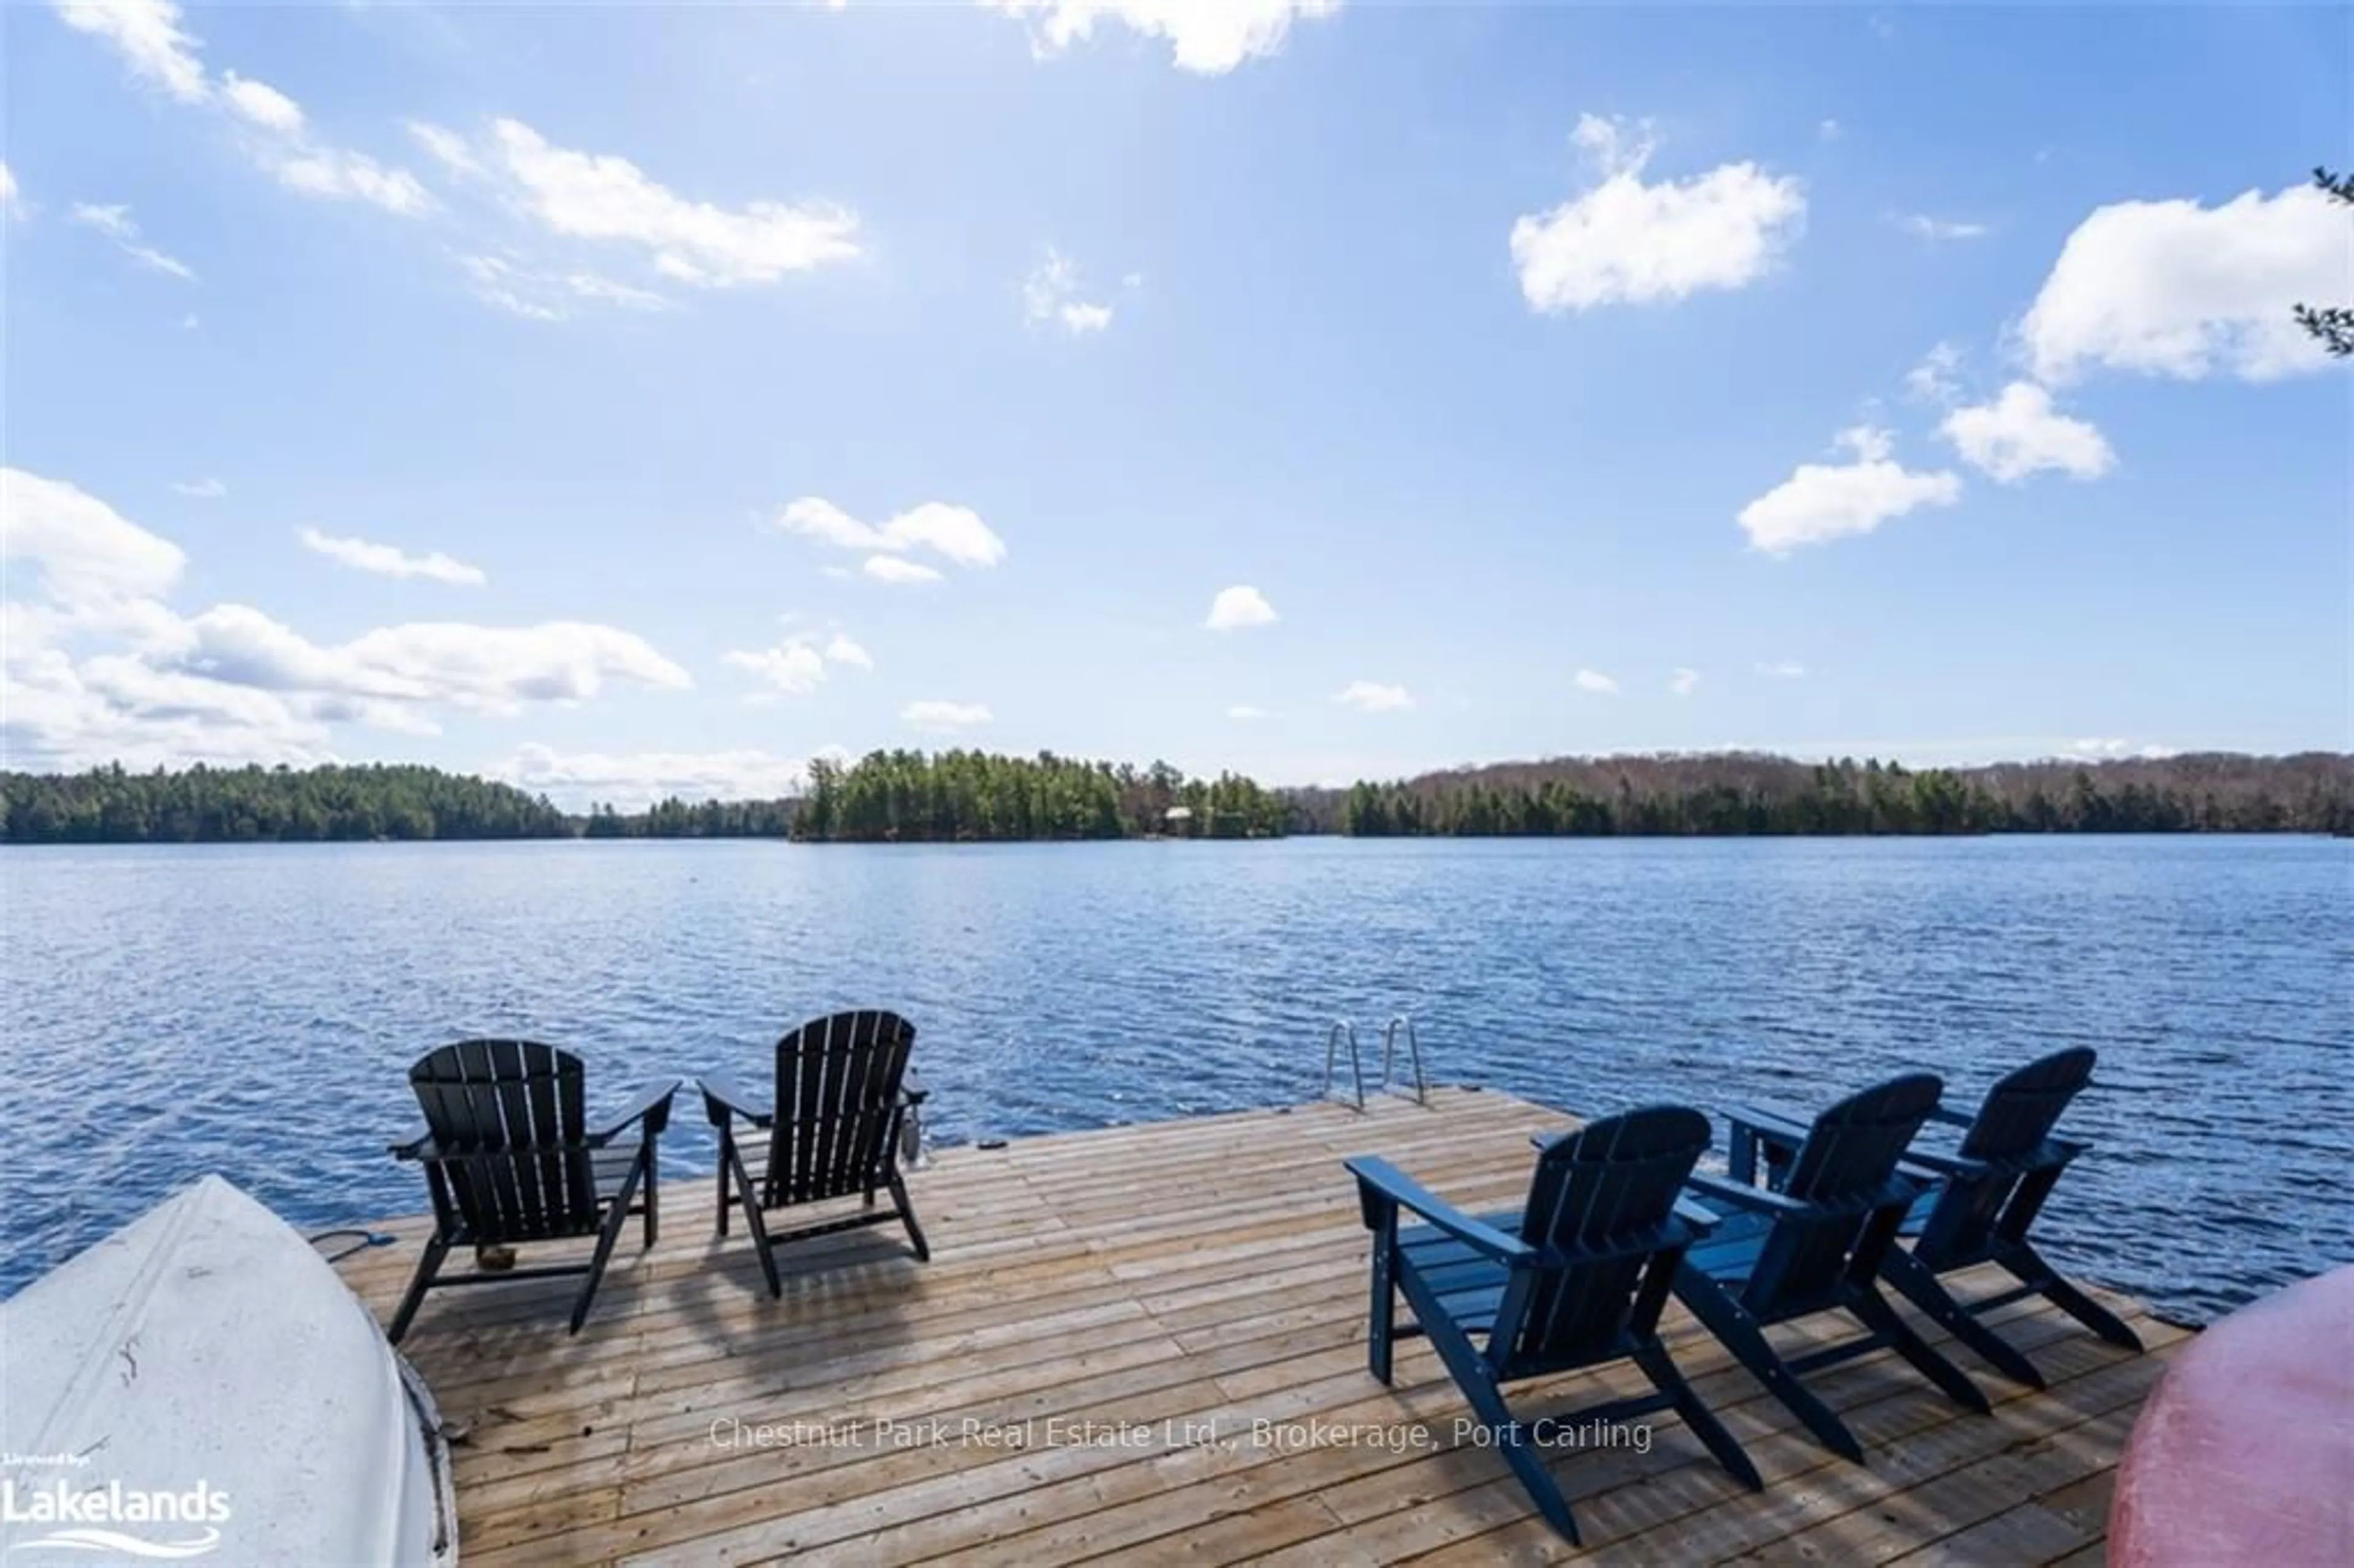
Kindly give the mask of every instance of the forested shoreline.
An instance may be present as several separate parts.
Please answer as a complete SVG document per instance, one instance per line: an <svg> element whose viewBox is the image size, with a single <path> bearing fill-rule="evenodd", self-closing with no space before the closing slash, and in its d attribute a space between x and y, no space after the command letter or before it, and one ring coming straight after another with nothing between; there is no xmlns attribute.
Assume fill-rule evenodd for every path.
<svg viewBox="0 0 2354 1568"><path fill-rule="evenodd" d="M2215 753L2089 762L2057 760L1917 770L1875 760L1808 763L1754 752L1562 758L1445 771L1343 789L1271 789L1234 774L1192 779L1163 761L1145 768L1056 757L879 750L851 765L818 761L801 795L762 800L662 801L637 812L599 804L578 815L509 784L416 766L209 768L134 773L114 766L73 775L0 772L0 842L21 843L323 842L544 838L788 838L810 842L984 842L1285 836L1803 836L2074 832L2354 832L2354 755L2319 752L2272 758Z"/></svg>

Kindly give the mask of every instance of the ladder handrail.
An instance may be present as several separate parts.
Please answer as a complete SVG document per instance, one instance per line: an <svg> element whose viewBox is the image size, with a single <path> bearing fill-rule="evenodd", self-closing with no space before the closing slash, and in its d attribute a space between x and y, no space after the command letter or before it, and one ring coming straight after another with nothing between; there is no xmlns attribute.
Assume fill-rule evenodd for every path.
<svg viewBox="0 0 2354 1568"><path fill-rule="evenodd" d="M1390 1090L1392 1075L1392 1059L1399 1030L1403 1025L1414 1075L1414 1097L1417 1104L1428 1106L1427 1085L1419 1051L1417 1035L1410 1017L1403 1013L1393 1015L1385 1027L1383 1055L1381 1086L1384 1093Z"/></svg>
<svg viewBox="0 0 2354 1568"><path fill-rule="evenodd" d="M1356 1034L1352 1024L1345 1019L1335 1019L1328 1033L1327 1054L1323 1091L1323 1098L1332 1098L1332 1085L1339 1044L1345 1036L1349 1047L1356 1108L1362 1112L1366 1107L1361 1060Z"/></svg>

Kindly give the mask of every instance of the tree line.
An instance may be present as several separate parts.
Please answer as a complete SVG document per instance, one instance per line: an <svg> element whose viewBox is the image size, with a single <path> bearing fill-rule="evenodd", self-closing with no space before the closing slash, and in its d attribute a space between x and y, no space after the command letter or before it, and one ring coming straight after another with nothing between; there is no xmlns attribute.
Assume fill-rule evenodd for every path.
<svg viewBox="0 0 2354 1568"><path fill-rule="evenodd" d="M0 773L0 837L15 843L472 839L751 837L849 842L1267 837L1302 832L1360 836L1681 836L2067 832L2354 832L2354 756L2320 752L2273 758L2212 753L2094 762L2041 761L1948 770L1846 758L1814 764L1750 752L1565 758L1450 770L1345 789L1271 789L1236 774L1192 779L1163 761L1145 768L1061 757L878 750L851 765L817 761L801 795L781 799L692 803L673 798L630 813L602 803L578 816L511 785L413 766L212 768L132 773L116 765L74 775Z"/></svg>
<svg viewBox="0 0 2354 1568"><path fill-rule="evenodd" d="M2211 753L2084 763L2052 761L1912 771L1899 763L1845 758L1812 765L1766 754L1562 758L1429 774L1410 779L1299 797L1301 829L1364 836L1665 836L2147 832L2354 832L2354 758L2321 752L2275 758Z"/></svg>
<svg viewBox="0 0 2354 1568"><path fill-rule="evenodd" d="M508 785L419 766L218 768L198 764L183 770L132 773L116 765L72 775L0 772L0 828L9 842L169 842L538 838L562 836L571 830L566 815L547 800Z"/></svg>

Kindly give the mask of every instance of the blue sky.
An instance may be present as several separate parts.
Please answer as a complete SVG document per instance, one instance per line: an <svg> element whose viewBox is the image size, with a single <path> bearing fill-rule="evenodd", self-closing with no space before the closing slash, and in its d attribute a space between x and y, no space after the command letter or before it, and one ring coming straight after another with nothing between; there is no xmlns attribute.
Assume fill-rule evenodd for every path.
<svg viewBox="0 0 2354 1568"><path fill-rule="evenodd" d="M1543 9L1127 0L809 9L198 7L84 2L3 12L8 765L405 758L508 775L568 800L772 792L822 749L954 744L1173 761L1293 783L1549 753L1754 747L1958 762L2007 756L2350 747L2349 383L2285 325L2292 301L2354 294L2354 217L2299 186L2310 164L2354 161L2346 9Z"/></svg>

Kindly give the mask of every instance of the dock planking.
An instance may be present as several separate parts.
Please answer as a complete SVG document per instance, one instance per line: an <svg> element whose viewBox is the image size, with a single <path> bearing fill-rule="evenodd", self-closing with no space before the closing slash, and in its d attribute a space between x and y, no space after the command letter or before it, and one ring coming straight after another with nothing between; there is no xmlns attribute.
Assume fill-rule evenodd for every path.
<svg viewBox="0 0 2354 1568"><path fill-rule="evenodd" d="M995 1150L950 1149L908 1178L934 1253L919 1265L893 1231L844 1232L783 1251L784 1297L769 1298L747 1237L716 1238L709 1176L665 1181L660 1245L618 1252L587 1327L567 1338L563 1281L437 1294L402 1345L464 1437L454 1450L461 1554L471 1567L603 1563L1062 1563L1124 1555L1207 1563L1739 1562L2060 1563L2098 1557L2114 1467L2134 1414L2183 1333L2115 1294L2095 1291L2153 1347L2138 1358L2104 1343L2040 1300L2003 1308L1991 1319L2046 1371L2048 1390L2020 1389L1951 1346L1996 1410L1967 1414L1884 1351L1809 1380L1865 1444L1868 1467L1829 1455L1676 1307L1666 1320L1670 1350L1765 1475L1764 1493L1740 1489L1670 1414L1650 1418L1649 1443L1561 1452L1553 1466L1586 1535L1583 1552L1552 1534L1496 1454L1457 1437L1469 1410L1423 1340L1401 1342L1394 1389L1365 1372L1365 1238L1343 1157L1377 1152L1468 1207L1510 1206L1526 1191L1530 1133L1575 1126L1568 1116L1492 1092L1446 1087L1429 1104L1314 1105L1043 1137ZM1516 1408L1532 1419L1645 1391L1634 1369L1621 1365L1523 1385ZM420 1218L386 1223L403 1245L355 1255L341 1272L387 1320L428 1225ZM1828 1318L1774 1331L1792 1352L1850 1330ZM1991 1272L1954 1277L1965 1300L1999 1285ZM751 1446L744 1428L799 1439Z"/></svg>

